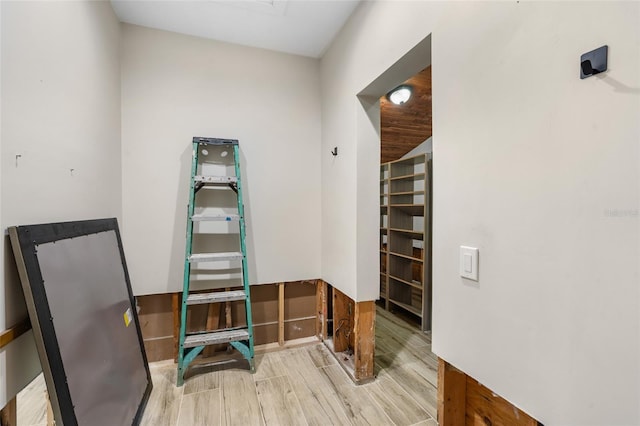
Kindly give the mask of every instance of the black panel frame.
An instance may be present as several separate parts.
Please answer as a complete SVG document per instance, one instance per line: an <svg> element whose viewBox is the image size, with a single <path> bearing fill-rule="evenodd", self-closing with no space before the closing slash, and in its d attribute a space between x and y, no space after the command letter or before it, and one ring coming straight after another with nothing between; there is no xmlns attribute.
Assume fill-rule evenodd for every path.
<svg viewBox="0 0 640 426"><path fill-rule="evenodd" d="M69 426L78 425L66 377L65 369L53 324L37 254L38 245L72 238L113 231L115 231L133 319L135 324L141 353L146 371L147 385L135 416L132 420L132 425L139 425L153 386L139 321L120 234L116 218L102 219L9 227L9 233L29 311L40 359L48 387L54 386L54 392L49 392L52 406L57 422ZM29 306L29 301L33 301L33 306ZM47 377L49 372L51 377Z"/></svg>

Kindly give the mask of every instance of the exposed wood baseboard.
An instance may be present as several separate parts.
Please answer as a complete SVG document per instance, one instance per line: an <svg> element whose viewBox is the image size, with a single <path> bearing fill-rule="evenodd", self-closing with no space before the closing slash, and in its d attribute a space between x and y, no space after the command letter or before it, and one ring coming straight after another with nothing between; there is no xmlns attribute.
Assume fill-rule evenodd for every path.
<svg viewBox="0 0 640 426"><path fill-rule="evenodd" d="M17 426L17 410L16 397L9 401L5 407L0 410L0 425L5 426Z"/></svg>
<svg viewBox="0 0 640 426"><path fill-rule="evenodd" d="M343 293L334 288L330 288L328 283L322 282L317 288L317 310L320 318L316 323L316 332L319 339L324 341L326 345L335 356L339 364L356 384L364 384L374 380L375 318L376 313L374 301L355 302ZM331 330L327 329L329 307L328 303L332 303L332 308L333 326ZM331 301L327 295L332 294ZM326 335L331 331L331 337Z"/></svg>
<svg viewBox="0 0 640 426"><path fill-rule="evenodd" d="M438 378L438 422L440 426L454 426L465 425L469 426L500 425L527 426L542 426L539 422L529 415L493 392L472 378L448 363L444 359L439 359Z"/></svg>

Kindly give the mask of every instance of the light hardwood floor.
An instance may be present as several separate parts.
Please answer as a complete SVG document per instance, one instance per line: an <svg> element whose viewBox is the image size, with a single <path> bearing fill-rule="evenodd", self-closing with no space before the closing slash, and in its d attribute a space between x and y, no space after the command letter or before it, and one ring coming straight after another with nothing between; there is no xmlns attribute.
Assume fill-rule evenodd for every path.
<svg viewBox="0 0 640 426"><path fill-rule="evenodd" d="M175 425L367 425L407 425L436 426L436 410L437 358L431 352L430 338L384 310L378 309L376 327L376 381L365 385L355 386L323 344L319 342L304 346L256 355L256 371L253 375L242 369L214 371L189 378L181 388L175 388L176 368L174 364L157 363L150 366L154 386L142 420L142 425L150 426ZM46 407L44 397L45 382L40 376L18 395L18 426L46 425Z"/></svg>

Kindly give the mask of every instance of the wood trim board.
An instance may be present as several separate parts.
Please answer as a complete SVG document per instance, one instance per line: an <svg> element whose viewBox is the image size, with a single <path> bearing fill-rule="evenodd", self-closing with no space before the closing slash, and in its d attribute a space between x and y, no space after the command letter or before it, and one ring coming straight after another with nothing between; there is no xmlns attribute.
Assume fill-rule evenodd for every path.
<svg viewBox="0 0 640 426"><path fill-rule="evenodd" d="M0 335L0 348L4 347L14 340L15 340L19 337L26 332L31 329L31 324L29 318L24 319L24 320L2 332Z"/></svg>

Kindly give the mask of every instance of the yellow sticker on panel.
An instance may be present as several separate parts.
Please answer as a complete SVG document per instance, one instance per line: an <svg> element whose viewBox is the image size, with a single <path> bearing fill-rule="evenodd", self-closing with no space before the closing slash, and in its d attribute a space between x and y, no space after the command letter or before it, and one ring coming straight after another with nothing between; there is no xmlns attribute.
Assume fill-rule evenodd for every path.
<svg viewBox="0 0 640 426"><path fill-rule="evenodd" d="M127 327L131 324L132 320L132 313L130 308L128 308L123 315L124 319L125 326Z"/></svg>

